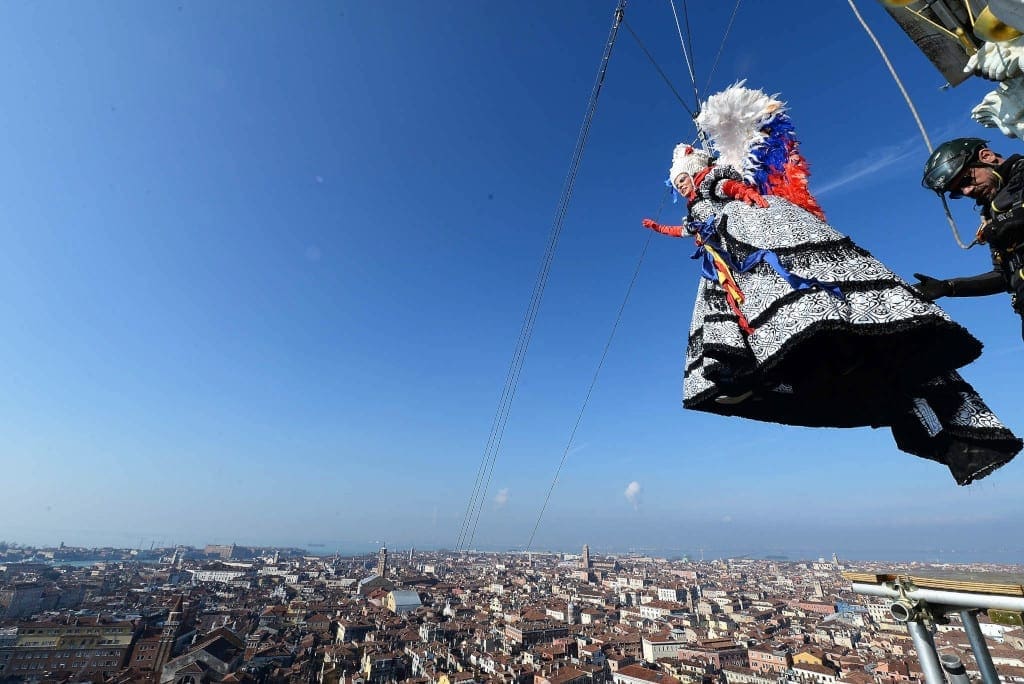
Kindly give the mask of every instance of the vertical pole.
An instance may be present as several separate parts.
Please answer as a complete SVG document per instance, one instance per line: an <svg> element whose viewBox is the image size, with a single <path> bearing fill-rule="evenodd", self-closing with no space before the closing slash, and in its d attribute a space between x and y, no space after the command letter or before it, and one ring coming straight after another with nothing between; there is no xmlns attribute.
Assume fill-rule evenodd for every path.
<svg viewBox="0 0 1024 684"><path fill-rule="evenodd" d="M971 608L960 611L961 619L981 674L984 684L1000 684L1000 679L993 662L976 616L976 611Z"/></svg>
<svg viewBox="0 0 1024 684"><path fill-rule="evenodd" d="M934 643L928 630L924 623L919 621L907 621L907 626L920 662L925 679L927 684L946 684L946 680L936 652Z"/></svg>

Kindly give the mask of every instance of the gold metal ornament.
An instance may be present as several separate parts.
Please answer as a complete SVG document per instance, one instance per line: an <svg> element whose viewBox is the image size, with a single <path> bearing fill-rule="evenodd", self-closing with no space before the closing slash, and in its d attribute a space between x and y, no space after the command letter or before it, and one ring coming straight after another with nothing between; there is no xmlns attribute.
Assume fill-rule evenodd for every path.
<svg viewBox="0 0 1024 684"><path fill-rule="evenodd" d="M993 14L987 5L979 14L975 21L973 28L974 35L983 40L994 43L1011 40L1024 35L1021 31L1005 23Z"/></svg>

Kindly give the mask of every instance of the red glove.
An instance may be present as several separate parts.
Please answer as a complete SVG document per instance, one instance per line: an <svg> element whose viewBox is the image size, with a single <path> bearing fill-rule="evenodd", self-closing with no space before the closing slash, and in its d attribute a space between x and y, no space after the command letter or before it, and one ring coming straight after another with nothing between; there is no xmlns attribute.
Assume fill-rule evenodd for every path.
<svg viewBox="0 0 1024 684"><path fill-rule="evenodd" d="M742 182L734 180L726 180L721 185L721 192L727 196L743 201L749 205L764 208L769 206L768 202L764 199L756 189Z"/></svg>
<svg viewBox="0 0 1024 684"><path fill-rule="evenodd" d="M642 222L645 227L660 233L674 237L682 237L684 230L683 226L666 226L658 223L650 219L645 218Z"/></svg>

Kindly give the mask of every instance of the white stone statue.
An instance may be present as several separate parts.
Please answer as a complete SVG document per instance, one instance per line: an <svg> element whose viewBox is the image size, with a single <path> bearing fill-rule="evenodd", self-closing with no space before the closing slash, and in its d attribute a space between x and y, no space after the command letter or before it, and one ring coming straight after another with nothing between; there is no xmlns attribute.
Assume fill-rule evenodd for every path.
<svg viewBox="0 0 1024 684"><path fill-rule="evenodd" d="M1000 83L998 87L986 95L972 111L972 118L983 126L997 128L1008 136L1024 139L1024 77L1021 66L1021 59L1024 54L1024 0L991 0L987 8L978 18L975 28L978 35L986 35L990 38L968 61L963 71Z"/></svg>
<svg viewBox="0 0 1024 684"><path fill-rule="evenodd" d="M987 94L977 106L973 108L971 114L973 119L984 126L998 129L1008 136L1024 139L1024 77L1018 75L1000 83L996 89Z"/></svg>
<svg viewBox="0 0 1024 684"><path fill-rule="evenodd" d="M986 42L979 51L970 57L964 70L965 72L974 74L993 81L1001 81L1021 75L1020 59L1024 52L1024 35L1011 40L999 42Z"/></svg>

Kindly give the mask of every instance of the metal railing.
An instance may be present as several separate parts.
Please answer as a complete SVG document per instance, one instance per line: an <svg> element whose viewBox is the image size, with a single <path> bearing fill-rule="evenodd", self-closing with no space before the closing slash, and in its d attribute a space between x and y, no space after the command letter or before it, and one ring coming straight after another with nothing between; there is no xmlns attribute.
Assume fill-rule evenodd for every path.
<svg viewBox="0 0 1024 684"><path fill-rule="evenodd" d="M965 591L955 591L917 587L909 578L901 577L879 583L853 582L853 591L858 594L890 599L889 612L896 621L906 625L918 655L927 684L948 684L961 684L967 684L964 666L956 656L939 658L929 626L944 621L949 613L959 614L984 684L1001 684L977 618L977 612L991 610L1024 611L1024 596L1011 596Z"/></svg>

